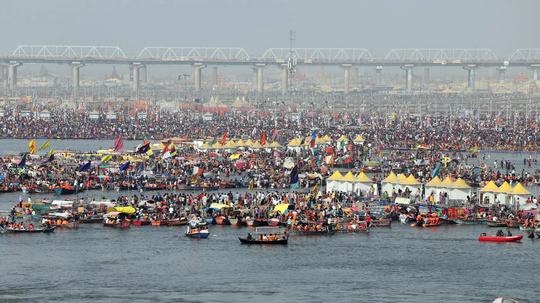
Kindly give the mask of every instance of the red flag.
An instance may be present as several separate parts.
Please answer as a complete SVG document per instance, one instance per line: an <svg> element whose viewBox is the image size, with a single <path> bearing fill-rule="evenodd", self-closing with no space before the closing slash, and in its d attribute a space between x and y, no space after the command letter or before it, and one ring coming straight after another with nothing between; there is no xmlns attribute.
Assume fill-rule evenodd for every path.
<svg viewBox="0 0 540 303"><path fill-rule="evenodd" d="M228 133L225 133L223 136L221 144L222 146L226 144L225 143L227 136Z"/></svg>
<svg viewBox="0 0 540 303"><path fill-rule="evenodd" d="M274 142L278 133L277 129L275 128L274 127L272 139Z"/></svg>
<svg viewBox="0 0 540 303"><path fill-rule="evenodd" d="M120 136L116 141L114 145L114 151L117 151L124 147L122 139L122 138L121 134Z"/></svg>
<svg viewBox="0 0 540 303"><path fill-rule="evenodd" d="M262 146L266 145L266 134L264 131L261 136L261 145L264 145Z"/></svg>

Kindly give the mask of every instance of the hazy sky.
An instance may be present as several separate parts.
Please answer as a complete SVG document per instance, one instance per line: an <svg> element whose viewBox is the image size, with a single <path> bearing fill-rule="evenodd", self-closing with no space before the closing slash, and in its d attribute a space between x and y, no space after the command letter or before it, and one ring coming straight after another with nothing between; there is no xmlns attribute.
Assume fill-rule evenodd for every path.
<svg viewBox="0 0 540 303"><path fill-rule="evenodd" d="M499 58L506 58L514 48L540 48L538 33L540 29L540 1L453 0L449 1L424 0L394 1L377 0L373 1L350 0L319 1L315 0L263 1L222 0L218 1L145 0L3 0L0 6L0 17L4 28L0 44L0 50L12 50L21 44L104 45L120 46L126 53L137 53L145 46L228 46L244 47L250 54L262 54L267 47L288 47L288 31L293 28L297 33L297 47L356 47L367 48L374 55L383 55L393 48L491 48Z"/></svg>

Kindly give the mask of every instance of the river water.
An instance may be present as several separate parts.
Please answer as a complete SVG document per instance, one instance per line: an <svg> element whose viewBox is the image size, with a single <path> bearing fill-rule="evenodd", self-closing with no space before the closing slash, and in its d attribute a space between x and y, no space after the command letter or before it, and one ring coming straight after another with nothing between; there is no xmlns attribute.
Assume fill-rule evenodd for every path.
<svg viewBox="0 0 540 303"><path fill-rule="evenodd" d="M370 234L343 234L319 237L291 237L288 246L241 245L237 237L247 235L251 228L211 225L211 237L203 240L188 239L183 235L184 227L133 226L128 229L110 229L98 224L83 224L77 229L56 231L52 234L0 234L0 271L4 278L0 279L0 302L212 302L356 302L492 302L495 298L505 296L522 302L537 302L536 279L540 261L537 257L540 241L525 238L521 243L484 243L477 240L480 233L494 234L498 230L484 226L442 226L437 228L423 229L395 222L391 228L373 228ZM113 141L74 140L70 141L59 140L50 142L53 148L93 150L110 146ZM27 140L3 140L0 152L27 150ZM8 210L17 202L20 193L0 194L0 210ZM80 195L117 197L119 193L94 191ZM53 198L52 195L36 195L32 198ZM514 159L522 161L524 154L516 154ZM514 154L504 154L505 160ZM513 234L523 234L518 230L513 230Z"/></svg>

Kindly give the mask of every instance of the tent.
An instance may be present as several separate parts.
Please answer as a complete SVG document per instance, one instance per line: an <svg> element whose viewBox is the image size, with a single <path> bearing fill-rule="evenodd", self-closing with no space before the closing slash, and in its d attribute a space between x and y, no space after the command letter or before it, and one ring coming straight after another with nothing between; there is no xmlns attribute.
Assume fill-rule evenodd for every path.
<svg viewBox="0 0 540 303"><path fill-rule="evenodd" d="M352 141L355 143L362 143L366 140L363 139L361 135L359 135Z"/></svg>
<svg viewBox="0 0 540 303"><path fill-rule="evenodd" d="M505 181L499 188L499 189L493 192L496 194L502 204L509 206L511 201L510 196L511 198L510 194L513 190L513 188Z"/></svg>
<svg viewBox="0 0 540 303"><path fill-rule="evenodd" d="M412 174L410 174L408 178L404 181L399 184L401 185L403 191L408 188L412 194L416 194L414 193L420 188L422 184L418 181L416 180Z"/></svg>
<svg viewBox="0 0 540 303"><path fill-rule="evenodd" d="M467 196L471 197L471 187L464 182L461 178L458 178L452 185L448 187L450 190L450 195L451 199L466 200Z"/></svg>
<svg viewBox="0 0 540 303"><path fill-rule="evenodd" d="M354 184L353 188L354 192L358 194L361 192L365 192L369 191L373 182L364 172L361 172L354 180Z"/></svg>
<svg viewBox="0 0 540 303"><path fill-rule="evenodd" d="M395 172L391 172L390 175L381 181L382 186L382 190L383 192L385 191L390 195L394 186L395 181L396 183L397 177L394 173Z"/></svg>
<svg viewBox="0 0 540 303"><path fill-rule="evenodd" d="M339 187L341 191L346 192L352 192L353 190L353 182L355 178L355 176L349 171L348 173L339 180Z"/></svg>
<svg viewBox="0 0 540 303"><path fill-rule="evenodd" d="M325 181L327 181L327 185L326 186L328 191L332 192L333 191L339 190L339 179L340 181L343 177L340 172L336 170L336 172Z"/></svg>
<svg viewBox="0 0 540 303"><path fill-rule="evenodd" d="M483 196L488 198L490 204L493 204L495 201L496 195L496 191L500 188L492 181L491 180L488 184L481 189L480 188L480 192ZM482 201L484 200L482 197Z"/></svg>

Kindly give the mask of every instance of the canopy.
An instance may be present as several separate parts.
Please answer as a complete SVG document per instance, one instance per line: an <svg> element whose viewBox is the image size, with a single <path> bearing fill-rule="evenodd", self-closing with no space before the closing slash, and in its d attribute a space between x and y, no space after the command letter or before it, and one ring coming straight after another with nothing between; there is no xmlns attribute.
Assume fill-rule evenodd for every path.
<svg viewBox="0 0 540 303"><path fill-rule="evenodd" d="M514 188L511 194L516 195L529 195L532 193L527 190L519 183L514 187Z"/></svg>
<svg viewBox="0 0 540 303"><path fill-rule="evenodd" d="M253 142L251 139L247 139L249 140L245 142L244 145L245 146L250 146L254 143Z"/></svg>
<svg viewBox="0 0 540 303"><path fill-rule="evenodd" d="M332 139L327 135L326 135L321 139L324 139L326 141L332 141Z"/></svg>
<svg viewBox="0 0 540 303"><path fill-rule="evenodd" d="M288 146L297 146L299 145L299 141L296 139L291 140L288 144Z"/></svg>
<svg viewBox="0 0 540 303"><path fill-rule="evenodd" d="M352 141L357 142L362 142L366 141L361 137L363 136L359 135Z"/></svg>
<svg viewBox="0 0 540 303"><path fill-rule="evenodd" d="M411 204L411 200L407 198L398 197L396 198L394 203L397 204Z"/></svg>
<svg viewBox="0 0 540 303"><path fill-rule="evenodd" d="M406 181L407 180L407 176L406 178L405 174L400 174L396 181L397 183L401 183Z"/></svg>
<svg viewBox="0 0 540 303"><path fill-rule="evenodd" d="M278 148L283 147L277 142L275 141L271 143L272 148L273 147L277 147Z"/></svg>
<svg viewBox="0 0 540 303"><path fill-rule="evenodd" d="M499 189L494 192L503 193L509 193L513 191L513 188L505 181L499 188Z"/></svg>
<svg viewBox="0 0 540 303"><path fill-rule="evenodd" d="M108 209L107 210L107 214L114 212L124 213L129 214L135 213L137 211L132 207L113 207Z"/></svg>
<svg viewBox="0 0 540 303"><path fill-rule="evenodd" d="M256 141L255 143L250 146L250 148L263 148L263 146L258 142L260 141Z"/></svg>
<svg viewBox="0 0 540 303"><path fill-rule="evenodd" d="M217 203L212 203L209 208L210 208L214 209L219 210L223 208L229 208L230 206L225 204Z"/></svg>
<svg viewBox="0 0 540 303"><path fill-rule="evenodd" d="M245 144L243 140L241 139L235 143L237 147L238 146L244 146Z"/></svg>
<svg viewBox="0 0 540 303"><path fill-rule="evenodd" d="M353 181L355 177L354 176L350 171L345 175L345 176L341 178L341 181Z"/></svg>
<svg viewBox="0 0 540 303"><path fill-rule="evenodd" d="M434 176L436 177L434 178L429 182L424 185L427 187L437 187L441 186L441 182L442 183L439 177L438 176Z"/></svg>
<svg viewBox="0 0 540 303"><path fill-rule="evenodd" d="M388 183L395 182L397 180L397 176L393 173L395 172L391 172L389 176L381 181L383 183Z"/></svg>
<svg viewBox="0 0 540 303"><path fill-rule="evenodd" d="M339 141L344 141L342 140L348 141L346 137L343 135L341 137L336 140Z"/></svg>
<svg viewBox="0 0 540 303"><path fill-rule="evenodd" d="M447 177L441 182L440 187L448 187L453 185L453 184L452 180L448 177Z"/></svg>
<svg viewBox="0 0 540 303"><path fill-rule="evenodd" d="M421 183L415 179L413 175L411 174L406 180L400 183L400 184L405 185L420 185Z"/></svg>
<svg viewBox="0 0 540 303"><path fill-rule="evenodd" d="M274 212L279 212L283 214L284 214L287 209L288 209L289 205L290 204L279 204L274 207Z"/></svg>
<svg viewBox="0 0 540 303"><path fill-rule="evenodd" d="M465 183L466 182L461 179L462 178L458 178L455 183L451 186L449 187L452 188L463 189L467 189L471 187Z"/></svg>
<svg viewBox="0 0 540 303"><path fill-rule="evenodd" d="M342 176L341 173L338 171L336 171L333 175L328 178L327 180L339 180L343 178L343 174Z"/></svg>
<svg viewBox="0 0 540 303"><path fill-rule="evenodd" d="M365 183L369 183L374 182L363 172L361 172L354 180L354 181L359 182Z"/></svg>
<svg viewBox="0 0 540 303"><path fill-rule="evenodd" d="M492 181L491 180L488 184L481 189L480 188L480 192L494 192L498 190L500 188Z"/></svg>

